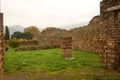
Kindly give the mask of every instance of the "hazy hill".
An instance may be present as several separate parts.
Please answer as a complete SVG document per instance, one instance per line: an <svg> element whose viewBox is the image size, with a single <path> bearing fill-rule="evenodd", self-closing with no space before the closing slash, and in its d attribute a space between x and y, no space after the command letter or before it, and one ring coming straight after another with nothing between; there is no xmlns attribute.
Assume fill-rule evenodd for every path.
<svg viewBox="0 0 120 80"><path fill-rule="evenodd" d="M59 26L59 28L64 29L71 30L69 29L78 28L79 27L88 25L89 22L82 22L84 23L80 23L70 24Z"/></svg>

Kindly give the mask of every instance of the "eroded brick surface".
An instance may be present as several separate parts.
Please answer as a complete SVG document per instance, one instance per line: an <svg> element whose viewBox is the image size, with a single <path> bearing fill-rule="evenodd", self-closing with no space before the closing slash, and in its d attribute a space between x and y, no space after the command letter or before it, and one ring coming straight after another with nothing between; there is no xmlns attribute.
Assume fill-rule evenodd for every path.
<svg viewBox="0 0 120 80"><path fill-rule="evenodd" d="M4 47L4 43L3 30L3 15L4 14L0 13L0 80L2 80L2 74L3 70L2 65L3 67L3 62L4 56L3 58L4 54L4 50L5 51Z"/></svg>
<svg viewBox="0 0 120 80"><path fill-rule="evenodd" d="M103 0L101 3L100 7L101 9L100 15L101 19L100 33L100 37L101 51L100 58L101 56L101 65L103 68L110 69L114 69L118 67L119 65L120 57L119 59L120 55L120 34L119 36L120 32L120 9L116 8L116 6L120 5L120 0Z"/></svg>
<svg viewBox="0 0 120 80"><path fill-rule="evenodd" d="M72 37L61 37L61 55L64 59L71 58L72 58Z"/></svg>

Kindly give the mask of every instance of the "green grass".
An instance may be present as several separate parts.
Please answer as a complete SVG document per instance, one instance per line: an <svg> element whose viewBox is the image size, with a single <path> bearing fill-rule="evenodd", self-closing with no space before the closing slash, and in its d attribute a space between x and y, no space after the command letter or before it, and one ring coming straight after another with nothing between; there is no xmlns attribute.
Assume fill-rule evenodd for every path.
<svg viewBox="0 0 120 80"><path fill-rule="evenodd" d="M49 70L54 71L63 69L69 67L74 67L72 68L80 67L89 66L96 67L100 67L99 62L99 56L96 54L88 53L86 52L73 50L73 57L76 59L72 61L66 61L61 58L60 53L60 49L55 49L41 50L29 51L25 51L15 52L15 51L11 49L5 53L5 57L4 70L6 72L10 71L19 70L25 71L30 69L34 69Z"/></svg>
<svg viewBox="0 0 120 80"><path fill-rule="evenodd" d="M49 49L43 50L25 51L20 51L16 52L12 49L11 48L5 53L4 68L4 73L11 73L11 74L18 71L19 72L27 72L36 70L38 71L42 71L43 73L47 73L43 76L36 76L40 78L46 76L44 77L51 76L57 76L63 74L64 78L62 79L61 77L61 80L74 80L74 77L77 80L83 80L81 79L90 80L105 80L120 79L120 74L115 71L103 70L105 69L100 68L100 59L98 54L92 53L81 51L72 50L74 51L72 53L75 60L70 61L64 60L63 60L60 55L60 49ZM29 80L36 80L34 76L33 76L28 79ZM51 78L50 80L52 80Z"/></svg>

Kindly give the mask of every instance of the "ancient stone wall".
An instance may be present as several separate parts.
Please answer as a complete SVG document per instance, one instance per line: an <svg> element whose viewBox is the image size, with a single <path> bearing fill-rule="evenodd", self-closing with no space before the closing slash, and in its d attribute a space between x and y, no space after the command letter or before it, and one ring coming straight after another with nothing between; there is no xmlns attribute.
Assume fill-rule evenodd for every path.
<svg viewBox="0 0 120 80"><path fill-rule="evenodd" d="M56 48L60 47L60 39L61 41L60 37L64 35L65 33L66 35L66 30L52 27L48 28L47 28L41 32L38 36L34 36L34 40L38 40L38 43L39 47L43 48L41 49L45 48L43 49L50 48Z"/></svg>
<svg viewBox="0 0 120 80"><path fill-rule="evenodd" d="M86 51L98 53L100 52L99 47L100 43L99 45L99 31L100 23L99 25L100 21L100 17L99 16L95 16L90 22L87 26L77 28L73 29L72 28L69 32L70 35L71 33L73 40L73 48L77 50L81 50Z"/></svg>
<svg viewBox="0 0 120 80"><path fill-rule="evenodd" d="M20 46L29 46L34 45L38 45L38 41L30 40L26 41L20 41Z"/></svg>
<svg viewBox="0 0 120 80"><path fill-rule="evenodd" d="M101 19L100 35L101 52L101 64L103 68L110 69L114 69L118 67L119 66L120 58L120 0L103 0L101 3L100 7L101 9L100 15Z"/></svg>
<svg viewBox="0 0 120 80"><path fill-rule="evenodd" d="M21 51L34 50L38 50L39 49L38 42L39 41L30 40L26 40L28 41L20 41L20 46L14 50L17 51Z"/></svg>
<svg viewBox="0 0 120 80"><path fill-rule="evenodd" d="M3 48L5 47L4 44L3 29L3 13L0 13L0 80L4 80L2 78L3 66L4 54L5 49Z"/></svg>

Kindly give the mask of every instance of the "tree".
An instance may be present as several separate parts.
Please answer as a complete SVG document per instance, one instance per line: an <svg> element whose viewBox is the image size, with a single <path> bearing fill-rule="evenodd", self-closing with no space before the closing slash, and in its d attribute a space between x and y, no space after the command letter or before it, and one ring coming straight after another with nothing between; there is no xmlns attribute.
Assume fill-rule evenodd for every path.
<svg viewBox="0 0 120 80"><path fill-rule="evenodd" d="M32 34L29 32L21 32L17 31L13 33L12 38L13 40L13 38L18 39L28 39L26 40L31 39L32 39Z"/></svg>
<svg viewBox="0 0 120 80"><path fill-rule="evenodd" d="M16 48L20 46L20 44L19 40L14 39L10 39L12 40L9 40L9 46L14 47L12 48Z"/></svg>
<svg viewBox="0 0 120 80"><path fill-rule="evenodd" d="M21 39L22 37L22 32L17 31L13 33L12 38Z"/></svg>
<svg viewBox="0 0 120 80"><path fill-rule="evenodd" d="M10 36L8 26L6 26L5 31L5 40L9 40L10 38Z"/></svg>
<svg viewBox="0 0 120 80"><path fill-rule="evenodd" d="M26 40L32 39L32 34L29 32L24 32L23 34L22 32L22 38L24 39L28 39Z"/></svg>
<svg viewBox="0 0 120 80"><path fill-rule="evenodd" d="M26 28L25 27L24 32L29 32L33 35L34 34L39 33L39 29L35 26L31 26Z"/></svg>

